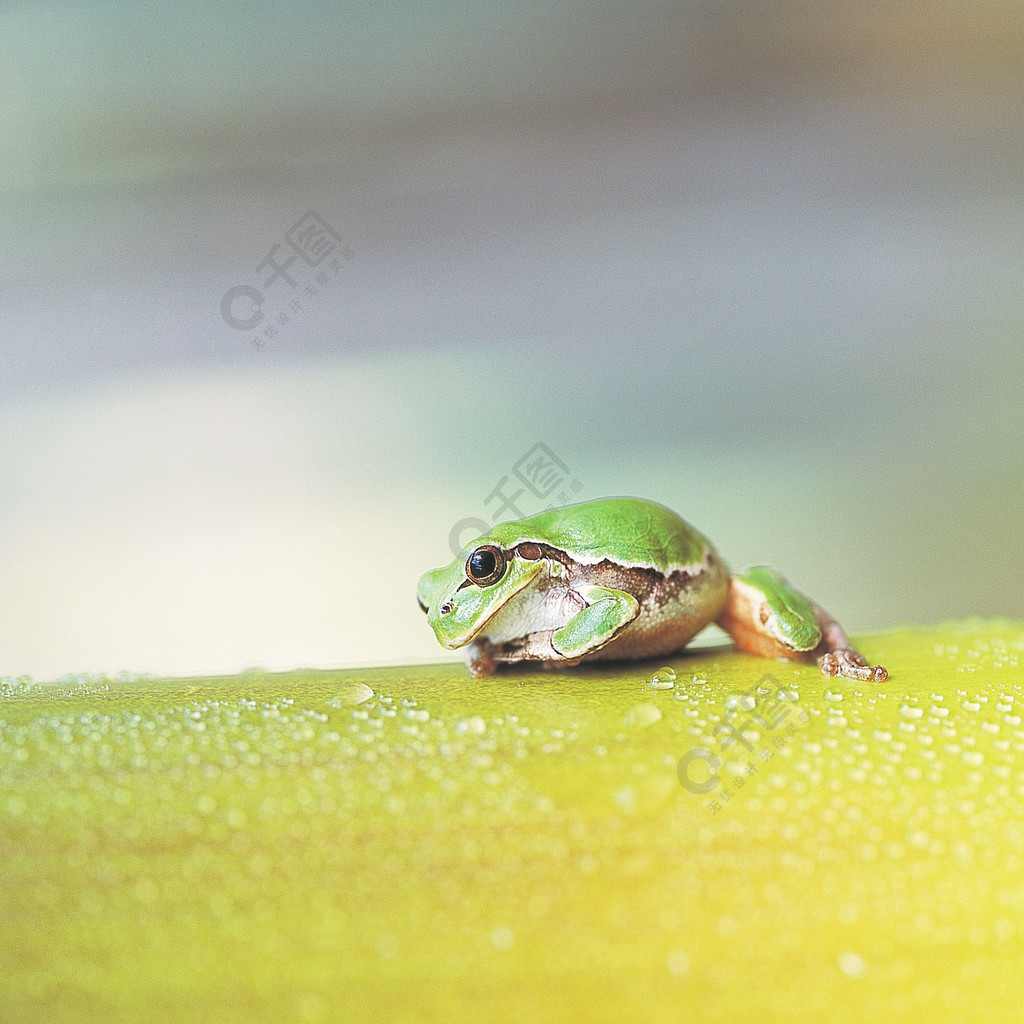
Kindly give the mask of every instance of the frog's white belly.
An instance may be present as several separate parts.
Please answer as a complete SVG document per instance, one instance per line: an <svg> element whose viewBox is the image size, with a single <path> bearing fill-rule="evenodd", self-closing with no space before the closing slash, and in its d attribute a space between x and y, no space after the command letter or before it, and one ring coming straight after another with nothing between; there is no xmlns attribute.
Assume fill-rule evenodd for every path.
<svg viewBox="0 0 1024 1024"><path fill-rule="evenodd" d="M583 598L561 580L551 580L548 585L526 587L507 602L486 624L479 635L496 645L523 638L529 634L558 629L567 624L586 604Z"/></svg>
<svg viewBox="0 0 1024 1024"><path fill-rule="evenodd" d="M650 577L641 570L606 567L576 576L582 587L589 589L594 584L633 593L639 604L639 615L606 643L583 656L584 660L624 659L653 657L676 652L720 614L726 598L729 574L721 562L710 549L703 565L688 567L687 576L680 582ZM551 645L551 634L567 624L588 603L574 588L575 579L570 579L557 562L548 576L541 576L506 603L480 631L477 638L493 646L492 656L503 661L530 659L556 662L562 658Z"/></svg>

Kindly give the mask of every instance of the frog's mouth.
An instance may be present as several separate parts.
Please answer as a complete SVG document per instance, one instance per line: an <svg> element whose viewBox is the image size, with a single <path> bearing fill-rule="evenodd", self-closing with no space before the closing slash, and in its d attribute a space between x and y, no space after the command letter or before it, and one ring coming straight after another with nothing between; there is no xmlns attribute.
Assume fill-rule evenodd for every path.
<svg viewBox="0 0 1024 1024"><path fill-rule="evenodd" d="M463 633L451 636L442 641L442 646L450 650L460 648L479 639L486 639L495 645L522 636L543 626L536 625L534 617L537 604L543 601L548 588L544 584L544 579L537 579L542 569L542 562L516 561L511 564L511 573L506 575L504 588L500 594L495 592L493 600L496 606L489 615L485 605L479 609L479 620ZM488 588L481 588L479 598L486 602ZM468 581L462 586L476 586Z"/></svg>
<svg viewBox="0 0 1024 1024"><path fill-rule="evenodd" d="M478 640L486 640L491 643L495 643L492 636L492 625L495 621L499 621L507 604L513 602L521 591L517 591L506 603L497 609L490 616L465 633L442 640L442 646L448 650L455 650L460 649Z"/></svg>

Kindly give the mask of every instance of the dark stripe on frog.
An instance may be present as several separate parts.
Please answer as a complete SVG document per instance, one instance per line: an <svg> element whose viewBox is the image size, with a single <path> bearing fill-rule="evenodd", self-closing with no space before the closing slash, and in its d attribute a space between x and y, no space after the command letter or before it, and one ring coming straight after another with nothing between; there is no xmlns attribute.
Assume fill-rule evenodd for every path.
<svg viewBox="0 0 1024 1024"><path fill-rule="evenodd" d="M544 558L559 562L568 570L569 581L582 577L593 583L603 584L615 589L626 589L642 603L646 602L656 585L660 583L662 587L654 606L658 607L677 598L680 592L718 566L720 562L712 548L707 551L704 564L695 575L683 570L675 570L666 576L657 569L649 567L623 566L606 559L598 563L586 564L575 562L566 552L544 543L526 541L520 543L510 551L511 556L532 560Z"/></svg>
<svg viewBox="0 0 1024 1024"><path fill-rule="evenodd" d="M720 563L713 549L707 549L704 566L694 575L684 570L675 570L666 576L657 569L650 567L622 566L607 559L591 564L578 563L565 551L541 542L522 541L508 552L509 557L532 561L547 559L559 562L568 570L567 577L571 581L583 577L589 582L606 585L614 589L628 589L641 604L645 604L658 583L662 584L658 599L653 604L658 607L677 598L682 591L718 567ZM457 591L476 584L467 578L458 586Z"/></svg>
<svg viewBox="0 0 1024 1024"><path fill-rule="evenodd" d="M524 542L519 544L509 552L505 552L508 562L513 557L531 561L547 558L559 561L568 568L572 565L571 559L565 553L547 545L530 542ZM468 577L458 586L457 591L475 584Z"/></svg>
<svg viewBox="0 0 1024 1024"><path fill-rule="evenodd" d="M546 544L528 541L519 544L509 552L513 557L517 557L532 561L544 558L558 561L570 569L574 563L565 552Z"/></svg>

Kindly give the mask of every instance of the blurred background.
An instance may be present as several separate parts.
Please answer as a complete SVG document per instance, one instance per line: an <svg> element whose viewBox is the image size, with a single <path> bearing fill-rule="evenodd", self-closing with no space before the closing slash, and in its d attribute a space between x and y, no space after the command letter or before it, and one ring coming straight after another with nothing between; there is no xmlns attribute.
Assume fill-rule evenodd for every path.
<svg viewBox="0 0 1024 1024"><path fill-rule="evenodd" d="M772 563L857 632L972 615L1024 615L1024 338L1024 24L1017 2L659 2L389 3L375 5L10 3L0 11L0 674L54 678L66 672L222 673L244 669L412 662L442 656L415 603L415 580L486 524L567 501L628 493L663 501L710 535L730 564Z"/></svg>

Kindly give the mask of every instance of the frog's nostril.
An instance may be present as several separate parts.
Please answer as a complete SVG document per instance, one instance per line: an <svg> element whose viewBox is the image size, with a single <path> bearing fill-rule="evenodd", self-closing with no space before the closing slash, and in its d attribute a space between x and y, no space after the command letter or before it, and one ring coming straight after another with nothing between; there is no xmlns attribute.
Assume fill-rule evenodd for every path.
<svg viewBox="0 0 1024 1024"><path fill-rule="evenodd" d="M454 603L451 601L445 601L441 606L439 610L441 615L446 615L454 610Z"/></svg>

